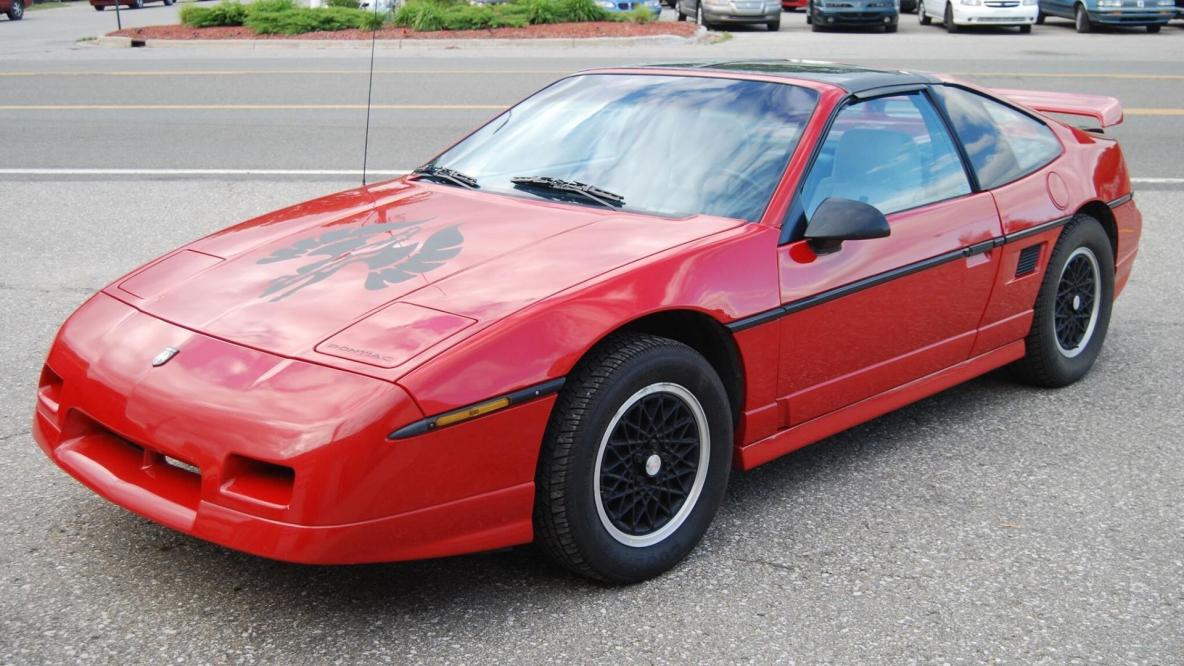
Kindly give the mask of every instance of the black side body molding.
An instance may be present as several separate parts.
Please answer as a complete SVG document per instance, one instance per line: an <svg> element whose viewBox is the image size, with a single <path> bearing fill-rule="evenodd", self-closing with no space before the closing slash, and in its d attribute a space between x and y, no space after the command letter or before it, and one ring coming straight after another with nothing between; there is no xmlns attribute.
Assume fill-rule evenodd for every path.
<svg viewBox="0 0 1184 666"><path fill-rule="evenodd" d="M773 321L783 316L791 314L924 270L936 267L957 259L984 253L998 247L1063 226L1074 218L1069 216L991 239L915 262L824 291L726 324L727 328L733 332L738 332Z"/></svg>

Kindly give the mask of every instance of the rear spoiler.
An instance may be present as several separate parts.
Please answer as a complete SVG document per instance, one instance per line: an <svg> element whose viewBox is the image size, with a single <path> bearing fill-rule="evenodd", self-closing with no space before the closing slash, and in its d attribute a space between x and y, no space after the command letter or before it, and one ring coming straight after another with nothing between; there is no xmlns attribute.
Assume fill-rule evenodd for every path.
<svg viewBox="0 0 1184 666"><path fill-rule="evenodd" d="M993 92L1014 102L1043 113L1062 114L1094 118L1101 128L1117 125L1123 122L1123 110L1120 102L1115 98L1106 96L1070 93L1001 89L995 89Z"/></svg>

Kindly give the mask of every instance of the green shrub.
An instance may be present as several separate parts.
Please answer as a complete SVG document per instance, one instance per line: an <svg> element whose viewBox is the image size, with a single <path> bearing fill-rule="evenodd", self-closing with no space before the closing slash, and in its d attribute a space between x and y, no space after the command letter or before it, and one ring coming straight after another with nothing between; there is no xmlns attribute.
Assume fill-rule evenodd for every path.
<svg viewBox="0 0 1184 666"><path fill-rule="evenodd" d="M287 0L261 0L251 8L244 23L258 34L284 34L288 35L322 31L333 31L349 29L373 29L376 21L381 24L381 18L370 11L337 7L316 8L290 7L286 9L274 10L270 8L271 3L289 2ZM258 5L268 3L268 9L259 9Z"/></svg>
<svg viewBox="0 0 1184 666"><path fill-rule="evenodd" d="M564 21L571 22L605 21L609 19L609 13L602 8L593 0L559 0L559 5Z"/></svg>
<svg viewBox="0 0 1184 666"><path fill-rule="evenodd" d="M526 10L526 15L530 24L548 24L561 22L563 18L558 0L521 0L520 4L524 6Z"/></svg>
<svg viewBox="0 0 1184 666"><path fill-rule="evenodd" d="M327 0L327 6L332 7L339 7L353 9L358 9L360 5L358 0Z"/></svg>
<svg viewBox="0 0 1184 666"><path fill-rule="evenodd" d="M181 23L189 27L198 28L217 26L241 26L247 15L247 7L234 0L225 0L221 3L211 7L200 7L190 4L182 6L180 13Z"/></svg>
<svg viewBox="0 0 1184 666"><path fill-rule="evenodd" d="M436 1L421 0L408 2L398 9L393 21L397 25L410 28L416 31L436 31L444 29L445 7Z"/></svg>

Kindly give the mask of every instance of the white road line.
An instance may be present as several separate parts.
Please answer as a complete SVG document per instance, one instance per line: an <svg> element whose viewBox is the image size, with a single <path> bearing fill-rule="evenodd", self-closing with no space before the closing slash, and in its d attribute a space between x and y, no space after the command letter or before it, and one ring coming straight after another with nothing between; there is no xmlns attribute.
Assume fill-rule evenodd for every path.
<svg viewBox="0 0 1184 666"><path fill-rule="evenodd" d="M359 169L346 170L312 169L133 169L111 168L0 168L0 175L35 175L58 176L93 175L130 176L207 176L211 175L244 176L250 175L331 176L360 176L363 172ZM373 175L402 175L410 170L368 169L367 173Z"/></svg>
<svg viewBox="0 0 1184 666"><path fill-rule="evenodd" d="M0 168L0 175L88 176L246 176L255 175L278 176L360 176L363 172L359 169L187 169L183 168L167 169L92 168ZM1130 180L1135 184L1161 184L1184 185L1184 178L1164 177L1135 177ZM410 169L375 169L366 171L371 175L388 175L397 176L409 173Z"/></svg>

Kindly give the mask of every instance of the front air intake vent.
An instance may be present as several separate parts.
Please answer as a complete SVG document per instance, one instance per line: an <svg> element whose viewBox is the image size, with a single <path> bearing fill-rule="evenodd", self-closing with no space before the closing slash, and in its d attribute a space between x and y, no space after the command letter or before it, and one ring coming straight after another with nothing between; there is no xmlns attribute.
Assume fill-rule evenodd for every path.
<svg viewBox="0 0 1184 666"><path fill-rule="evenodd" d="M1015 277L1020 277L1034 273L1036 270L1041 251L1042 244L1038 244L1022 249L1019 255Z"/></svg>

